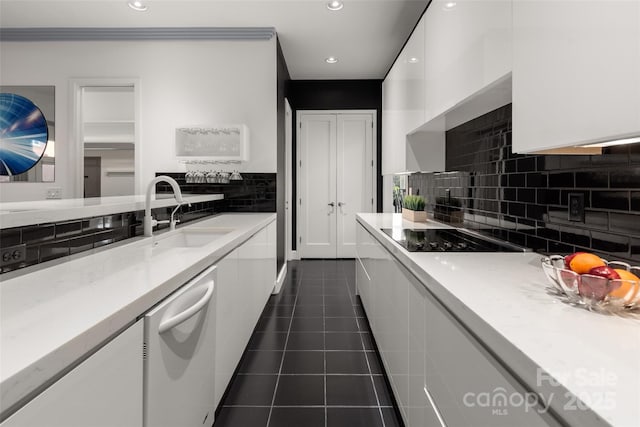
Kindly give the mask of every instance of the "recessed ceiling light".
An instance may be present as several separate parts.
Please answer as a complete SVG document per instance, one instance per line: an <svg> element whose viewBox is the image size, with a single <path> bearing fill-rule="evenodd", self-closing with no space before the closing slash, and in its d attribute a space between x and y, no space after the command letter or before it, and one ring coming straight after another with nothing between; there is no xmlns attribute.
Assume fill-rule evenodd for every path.
<svg viewBox="0 0 640 427"><path fill-rule="evenodd" d="M449 1L445 3L443 7L446 10L450 10L454 8L457 4L457 3L453 1Z"/></svg>
<svg viewBox="0 0 640 427"><path fill-rule="evenodd" d="M139 12L147 11L148 7L140 0L130 0L132 1L128 1L128 6L132 9L136 11L141 11Z"/></svg>
<svg viewBox="0 0 640 427"><path fill-rule="evenodd" d="M328 2L326 6L329 10L333 11L337 11L342 9L343 7L344 6L342 1L338 0L333 0L329 2Z"/></svg>
<svg viewBox="0 0 640 427"><path fill-rule="evenodd" d="M409 58L408 62L412 64L420 62L419 61L419 59L415 57L410 57L412 58Z"/></svg>
<svg viewBox="0 0 640 427"><path fill-rule="evenodd" d="M338 62L338 59L335 57L332 56L327 58L326 57L325 62L326 62L330 64L333 64Z"/></svg>

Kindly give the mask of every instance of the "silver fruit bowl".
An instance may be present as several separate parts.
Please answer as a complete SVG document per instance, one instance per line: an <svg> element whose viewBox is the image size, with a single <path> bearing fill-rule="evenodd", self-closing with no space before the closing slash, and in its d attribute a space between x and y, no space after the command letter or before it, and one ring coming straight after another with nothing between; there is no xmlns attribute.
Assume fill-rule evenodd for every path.
<svg viewBox="0 0 640 427"><path fill-rule="evenodd" d="M544 273L552 287L553 293L572 305L581 306L589 310L607 313L622 313L640 310L640 282L635 280L613 279L591 274L579 274L569 269L565 263L565 257L560 255L551 255L541 260ZM640 277L640 267L631 265L627 263L618 261L608 261L603 259L604 263L611 268L625 270Z"/></svg>

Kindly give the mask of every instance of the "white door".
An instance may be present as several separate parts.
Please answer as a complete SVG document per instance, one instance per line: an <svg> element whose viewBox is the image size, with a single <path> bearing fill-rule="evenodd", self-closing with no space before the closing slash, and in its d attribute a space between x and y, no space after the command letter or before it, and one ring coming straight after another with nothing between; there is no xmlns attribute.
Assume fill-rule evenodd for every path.
<svg viewBox="0 0 640 427"><path fill-rule="evenodd" d="M373 212L375 204L375 173L374 150L375 112L303 112L298 124L299 138L298 175L299 213L298 217L299 250L301 258L355 258L355 233L356 227L355 214L359 212Z"/></svg>

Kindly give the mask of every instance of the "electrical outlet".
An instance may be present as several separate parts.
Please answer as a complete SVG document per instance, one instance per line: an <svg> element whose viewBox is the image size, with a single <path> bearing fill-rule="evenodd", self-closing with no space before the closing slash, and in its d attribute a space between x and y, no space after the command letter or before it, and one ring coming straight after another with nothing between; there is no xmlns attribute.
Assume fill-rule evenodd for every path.
<svg viewBox="0 0 640 427"><path fill-rule="evenodd" d="M584 222L585 215L584 208L584 194L580 193L568 193L568 217L569 221Z"/></svg>
<svg viewBox="0 0 640 427"><path fill-rule="evenodd" d="M2 248L0 258L0 265L3 266L9 265L21 262L26 259L26 244L21 244L10 247Z"/></svg>
<svg viewBox="0 0 640 427"><path fill-rule="evenodd" d="M59 187L53 187L47 189L46 196L47 199L61 199L61 193L62 189Z"/></svg>

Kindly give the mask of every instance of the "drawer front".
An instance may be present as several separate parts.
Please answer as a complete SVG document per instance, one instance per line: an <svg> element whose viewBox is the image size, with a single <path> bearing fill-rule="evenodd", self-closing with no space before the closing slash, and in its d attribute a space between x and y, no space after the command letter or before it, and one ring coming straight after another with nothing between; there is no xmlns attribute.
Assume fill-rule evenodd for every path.
<svg viewBox="0 0 640 427"><path fill-rule="evenodd" d="M506 427L521 426L526 427L558 425L554 418L537 405L538 400L535 394L529 392L512 377L454 317L428 292L425 296L426 323L425 334L426 357L425 362L425 384L445 425L459 427L467 426L478 427Z"/></svg>

